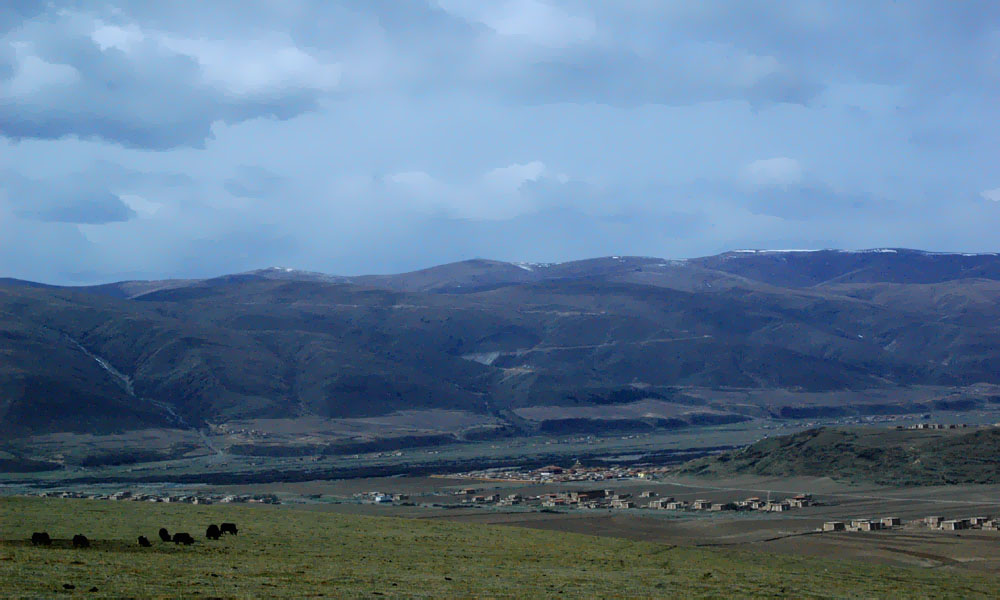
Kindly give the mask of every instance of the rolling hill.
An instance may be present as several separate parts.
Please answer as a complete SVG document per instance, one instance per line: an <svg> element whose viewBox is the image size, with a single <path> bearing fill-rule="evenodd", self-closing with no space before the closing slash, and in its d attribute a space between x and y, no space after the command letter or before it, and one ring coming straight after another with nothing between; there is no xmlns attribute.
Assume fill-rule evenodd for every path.
<svg viewBox="0 0 1000 600"><path fill-rule="evenodd" d="M1000 452L1000 427L993 426L969 429L923 430L889 430L882 428L818 428L790 435L766 439L742 449L695 460L679 469L684 474L714 476L744 475L829 477L854 482L871 482L887 485L923 485L990 484L1000 483L996 460Z"/></svg>
<svg viewBox="0 0 1000 600"><path fill-rule="evenodd" d="M154 427L198 428L249 419L365 419L408 411L455 411L479 417L501 430L583 432L724 422L750 418L922 411L937 402L991 403L1000 398L1000 256L891 251L740 252L689 260L611 257L557 264L521 264L474 260L398 275L347 277L275 268L200 280L129 282L71 288L0 279L0 415L4 438L68 431L103 433Z"/></svg>

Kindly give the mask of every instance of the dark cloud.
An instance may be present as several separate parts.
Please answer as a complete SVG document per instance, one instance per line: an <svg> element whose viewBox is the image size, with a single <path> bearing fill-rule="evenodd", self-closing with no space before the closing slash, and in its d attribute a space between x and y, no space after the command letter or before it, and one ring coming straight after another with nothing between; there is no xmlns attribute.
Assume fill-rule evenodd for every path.
<svg viewBox="0 0 1000 600"><path fill-rule="evenodd" d="M0 238L1 273L57 281L215 274L275 264L345 273L394 271L476 256L541 262L606 254L700 255L736 247L906 246L965 251L995 250L1000 176L994 149L1000 133L1000 4L984 0L843 3L834 1L530 0L425 0L287 0L40 2L0 2Z"/></svg>
<svg viewBox="0 0 1000 600"><path fill-rule="evenodd" d="M160 150L183 146L201 147L210 136L213 122L234 123L261 117L288 119L316 108L321 96L334 88L340 72L336 65L325 63L278 37L257 42L213 41L187 38L182 34L146 29L131 23L106 23L89 14L53 11L43 19L31 20L7 36L7 43L17 50L5 59L6 83L0 103L0 134L12 139L57 139L69 136L115 142L129 147Z"/></svg>
<svg viewBox="0 0 1000 600"><path fill-rule="evenodd" d="M101 224L128 221L137 215L119 196L106 189L100 182L91 180L84 176L77 176L61 179L39 181L21 177L13 173L7 173L4 194L13 214L24 219L48 222L83 224Z"/></svg>

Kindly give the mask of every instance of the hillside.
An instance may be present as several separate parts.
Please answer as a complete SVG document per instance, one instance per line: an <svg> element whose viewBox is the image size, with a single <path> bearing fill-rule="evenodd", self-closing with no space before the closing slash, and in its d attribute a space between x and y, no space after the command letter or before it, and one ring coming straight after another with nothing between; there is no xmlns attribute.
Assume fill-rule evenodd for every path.
<svg viewBox="0 0 1000 600"><path fill-rule="evenodd" d="M202 280L127 282L73 289L0 279L0 415L3 438L68 431L111 433L143 428L199 428L252 419L340 419L356 430L361 420L405 413L421 424L430 410L460 413L461 428L443 423L401 429L405 435L613 431L684 426L763 418L920 412L935 408L988 406L1000 399L1000 259L994 255L942 255L900 250L891 252L744 252L686 261L636 257L611 257L557 264L519 264L475 260L397 275L347 277L275 268Z"/></svg>
<svg viewBox="0 0 1000 600"><path fill-rule="evenodd" d="M66 584L92 597L259 597L540 598L676 597L693 598L769 598L789 592L800 598L897 597L994 597L1000 590L995 578L983 573L873 565L857 562L771 555L762 560L760 552L696 548L530 529L444 522L433 519L378 518L282 507L198 506L160 503L0 498L0 521L6 525L0 545L0 585L9 597L55 597L67 594ZM154 536L159 527L191 532L197 541L189 547L161 542ZM236 522L240 534L209 542L201 535L207 523ZM29 537L37 530L50 532L52 547L31 546ZM90 549L71 550L68 539L81 532L90 539ZM153 540L151 548L141 548L135 543L140 534Z"/></svg>
<svg viewBox="0 0 1000 600"><path fill-rule="evenodd" d="M818 428L790 435L766 439L742 449L691 461L680 469L681 473L716 477L749 474L769 476L798 476L831 477L835 479L856 482L871 482L888 485L935 485L975 483L990 484L1000 483L1000 472L997 468L997 458L1000 454L1000 426L973 429L941 430L893 430L882 428Z"/></svg>

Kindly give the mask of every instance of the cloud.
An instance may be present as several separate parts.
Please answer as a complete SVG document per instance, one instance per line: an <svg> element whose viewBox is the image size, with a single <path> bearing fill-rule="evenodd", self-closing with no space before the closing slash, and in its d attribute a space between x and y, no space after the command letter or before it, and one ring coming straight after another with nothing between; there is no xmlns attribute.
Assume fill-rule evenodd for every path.
<svg viewBox="0 0 1000 600"><path fill-rule="evenodd" d="M494 169L488 172L483 176L483 180L489 188L501 193L517 193L523 184L530 181L536 181L546 173L546 166L540 161L534 161L524 164L512 164L508 166Z"/></svg>
<svg viewBox="0 0 1000 600"><path fill-rule="evenodd" d="M509 0L493 3L487 3L465 0L437 0L438 6L469 21L483 24L499 35L523 39L530 43L553 47L563 47L592 40L596 33L596 24L591 16L583 14L574 14L549 2L538 0Z"/></svg>
<svg viewBox="0 0 1000 600"><path fill-rule="evenodd" d="M110 191L97 181L90 180L83 175L54 180L36 181L8 172L5 176L7 184L5 191L5 201L12 208L13 214L23 219L50 222L82 224L102 224L127 221L137 216L134 210L118 196Z"/></svg>
<svg viewBox="0 0 1000 600"><path fill-rule="evenodd" d="M240 40L202 40L145 28L133 23L111 24L88 15L64 10L51 13L46 20L33 20L6 34L0 42L16 48L10 75L0 82L0 134L13 139L57 139L68 136L108 141L130 147L161 150L183 146L201 147L211 135L214 122L234 123L261 117L285 119L316 109L321 98L336 88L340 75L339 64L308 54L280 35L270 35L252 42Z"/></svg>
<svg viewBox="0 0 1000 600"><path fill-rule="evenodd" d="M777 157L775 158L755 160L749 163L743 168L742 175L745 181L753 185L762 186L768 185L775 186L784 186L797 184L801 182L803 177L803 169L797 160L786 157Z"/></svg>
<svg viewBox="0 0 1000 600"><path fill-rule="evenodd" d="M45 2L0 2L0 241L0 268L53 281L182 276L281 264L334 272L387 271L476 256L545 261L627 253L688 257L743 246L913 246L945 250L994 250L1000 207L995 146L1000 133L999 4L902 2L847 3L720 0L716 2L541 0L387 2L293 0Z"/></svg>
<svg viewBox="0 0 1000 600"><path fill-rule="evenodd" d="M399 207L459 219L484 220L504 220L535 212L546 207L543 197L533 192L529 185L545 183L561 186L570 182L566 175L551 172L542 161L529 161L491 169L470 181L460 182L444 182L423 171L408 171L395 173L385 178L382 186L375 194Z"/></svg>
<svg viewBox="0 0 1000 600"><path fill-rule="evenodd" d="M275 195L285 184L285 178L281 177L262 167L250 166L241 166L237 171L236 176L225 181L224 186L227 191L234 196L246 198L267 198Z"/></svg>
<svg viewBox="0 0 1000 600"><path fill-rule="evenodd" d="M993 188L995 189L986 190L981 192L981 196L985 199L995 202L1000 202L1000 188Z"/></svg>

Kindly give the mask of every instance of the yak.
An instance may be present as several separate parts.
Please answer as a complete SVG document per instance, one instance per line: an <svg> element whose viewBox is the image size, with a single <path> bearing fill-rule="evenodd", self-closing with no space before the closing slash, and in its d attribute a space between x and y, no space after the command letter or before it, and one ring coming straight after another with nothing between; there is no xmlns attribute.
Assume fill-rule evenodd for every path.
<svg viewBox="0 0 1000 600"><path fill-rule="evenodd" d="M174 533L172 540L175 544L179 544L190 545L194 543L193 537L188 533L183 532Z"/></svg>
<svg viewBox="0 0 1000 600"><path fill-rule="evenodd" d="M235 524L226 522L228 523L221 523L220 530L221 534L232 533L230 534L236 535L238 534L238 530Z"/></svg>
<svg viewBox="0 0 1000 600"><path fill-rule="evenodd" d="M221 534L220 528L216 524L211 524L207 527L206 534L206 538L214 540L218 540L220 538Z"/></svg>
<svg viewBox="0 0 1000 600"><path fill-rule="evenodd" d="M76 534L72 540L72 546L75 548L86 548L90 547L90 543L87 537L81 534Z"/></svg>
<svg viewBox="0 0 1000 600"><path fill-rule="evenodd" d="M51 538L47 532L34 532L31 537L31 541L33 545L42 545L47 546L51 545Z"/></svg>
<svg viewBox="0 0 1000 600"><path fill-rule="evenodd" d="M172 538L170 534L166 528L160 528L158 534L162 542L170 542Z"/></svg>
<svg viewBox="0 0 1000 600"><path fill-rule="evenodd" d="M138 538L138 542L139 546L144 547L149 547L152 545L146 536L139 536Z"/></svg>

